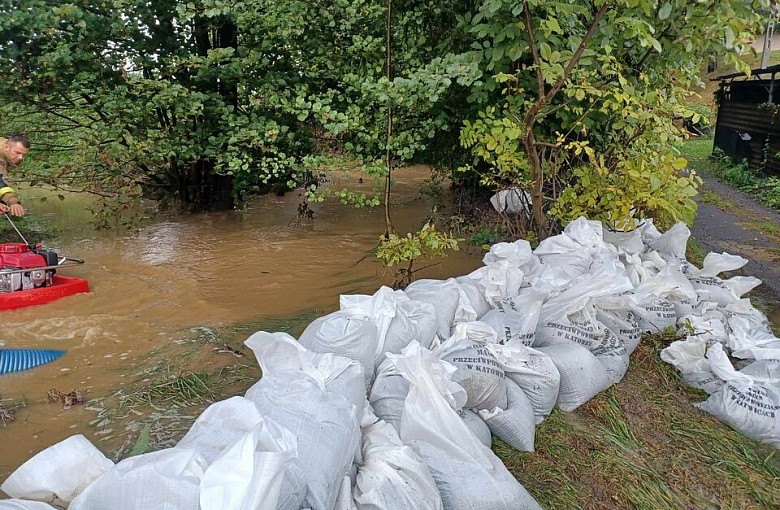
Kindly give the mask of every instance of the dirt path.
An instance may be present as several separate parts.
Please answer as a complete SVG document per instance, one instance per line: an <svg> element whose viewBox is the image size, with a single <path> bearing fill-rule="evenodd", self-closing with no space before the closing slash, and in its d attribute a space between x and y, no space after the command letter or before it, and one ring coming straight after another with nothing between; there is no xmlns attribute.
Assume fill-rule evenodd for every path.
<svg viewBox="0 0 780 510"><path fill-rule="evenodd" d="M692 234L705 253L712 251L736 254L749 259L749 263L741 270L741 274L756 276L764 283L749 294L757 297L770 308L780 312L780 231L780 213L764 206L752 199L748 194L734 189L713 179L708 178L700 191L698 216L692 229Z"/></svg>

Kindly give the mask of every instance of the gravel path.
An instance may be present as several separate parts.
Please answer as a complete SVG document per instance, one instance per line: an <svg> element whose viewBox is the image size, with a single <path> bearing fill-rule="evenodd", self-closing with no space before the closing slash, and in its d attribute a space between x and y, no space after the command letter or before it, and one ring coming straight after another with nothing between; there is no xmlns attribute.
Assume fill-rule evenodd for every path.
<svg viewBox="0 0 780 510"><path fill-rule="evenodd" d="M691 231L693 236L705 251L726 252L743 256L750 261L739 273L755 276L762 280L763 284L751 292L750 296L756 296L769 306L780 312L780 231L780 212L767 208L754 200L749 195L709 178L700 190L698 215Z"/></svg>

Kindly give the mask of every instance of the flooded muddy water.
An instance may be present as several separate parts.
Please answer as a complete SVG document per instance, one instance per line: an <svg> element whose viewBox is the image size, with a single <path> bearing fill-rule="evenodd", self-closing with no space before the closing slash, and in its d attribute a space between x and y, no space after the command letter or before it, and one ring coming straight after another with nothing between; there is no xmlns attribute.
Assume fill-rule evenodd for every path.
<svg viewBox="0 0 780 510"><path fill-rule="evenodd" d="M195 327L210 327L285 315L313 309L324 314L337 308L340 293L371 293L393 278L369 255L385 228L382 209L354 209L331 200L312 205L314 220L294 223L300 196L294 191L282 197L271 195L258 198L245 210L170 218L133 232L90 232L86 235L63 236L45 245L63 255L86 259L86 263L61 273L88 279L92 291L40 306L0 313L5 347L65 349L65 356L45 366L0 377L0 395L3 404L25 402L16 412L16 421L0 427L0 481L35 453L75 433L83 433L95 442L94 412L80 405L67 410L60 405L47 403L47 391L52 388L65 392L80 388L89 400L120 386L125 376L148 361L143 356L154 348L174 342ZM397 171L393 195L393 220L400 233L419 228L430 211L431 200L418 197L417 191L430 172L422 166ZM422 271L417 277L443 278L467 273L481 265L481 252L476 249L454 253L439 264ZM48 201L49 206L30 205L28 211L71 224L86 221L88 215L78 211L65 213L50 208L59 206ZM339 190L344 182L332 183Z"/></svg>

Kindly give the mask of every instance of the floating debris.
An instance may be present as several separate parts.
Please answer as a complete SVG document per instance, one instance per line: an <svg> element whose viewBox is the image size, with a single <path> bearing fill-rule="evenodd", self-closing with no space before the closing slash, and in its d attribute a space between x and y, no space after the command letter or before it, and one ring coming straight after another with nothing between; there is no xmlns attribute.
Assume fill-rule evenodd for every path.
<svg viewBox="0 0 780 510"><path fill-rule="evenodd" d="M55 389L50 389L47 393L47 399L49 403L59 402L63 404L63 409L68 410L74 405L79 404L84 404L85 400L82 391L77 389L67 393L61 392Z"/></svg>

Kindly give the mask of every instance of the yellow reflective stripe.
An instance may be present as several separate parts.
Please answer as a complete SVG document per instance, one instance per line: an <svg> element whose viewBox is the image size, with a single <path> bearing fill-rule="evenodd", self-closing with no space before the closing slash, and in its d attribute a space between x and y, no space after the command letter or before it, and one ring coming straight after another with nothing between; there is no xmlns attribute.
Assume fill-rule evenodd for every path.
<svg viewBox="0 0 780 510"><path fill-rule="evenodd" d="M0 188L0 196L1 196L7 193L14 193L14 192L13 188L7 186L5 187Z"/></svg>

